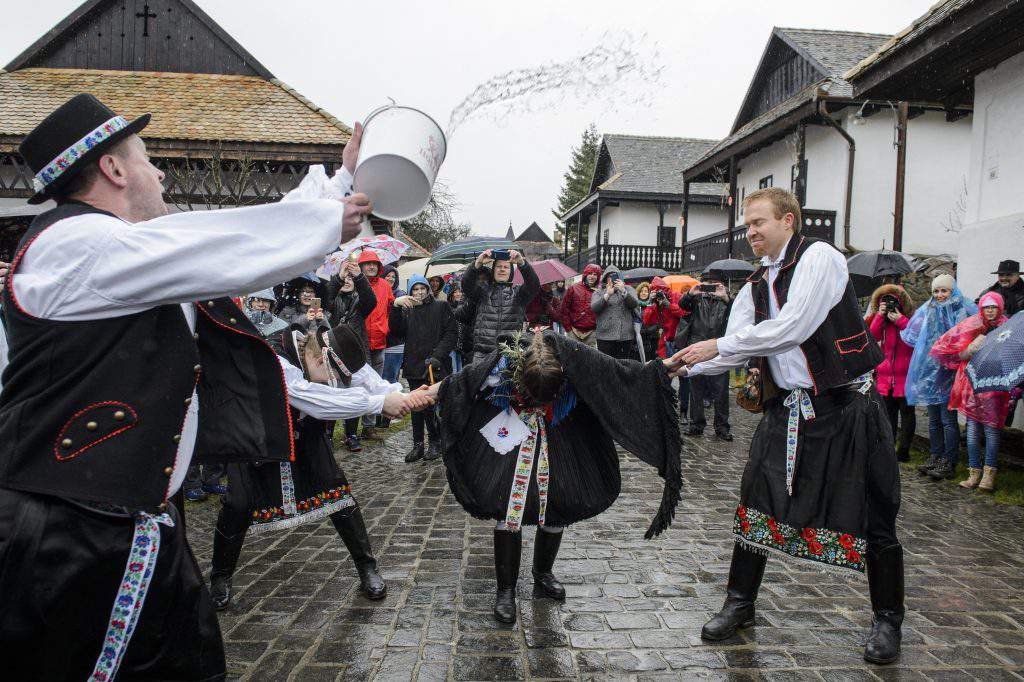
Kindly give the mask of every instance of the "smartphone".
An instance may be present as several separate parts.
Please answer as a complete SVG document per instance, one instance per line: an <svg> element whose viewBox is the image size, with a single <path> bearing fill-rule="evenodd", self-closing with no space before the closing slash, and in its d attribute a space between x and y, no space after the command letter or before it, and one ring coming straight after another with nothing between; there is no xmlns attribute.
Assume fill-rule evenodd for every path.
<svg viewBox="0 0 1024 682"><path fill-rule="evenodd" d="M698 291L704 292L711 293L715 292L717 290L717 286L713 284L698 284Z"/></svg>
<svg viewBox="0 0 1024 682"><path fill-rule="evenodd" d="M621 275L619 274L621 273L613 272L609 274L609 278L610 280L615 281L621 280Z"/></svg>
<svg viewBox="0 0 1024 682"><path fill-rule="evenodd" d="M321 310L321 299L315 297L311 300L310 309L315 310Z"/></svg>

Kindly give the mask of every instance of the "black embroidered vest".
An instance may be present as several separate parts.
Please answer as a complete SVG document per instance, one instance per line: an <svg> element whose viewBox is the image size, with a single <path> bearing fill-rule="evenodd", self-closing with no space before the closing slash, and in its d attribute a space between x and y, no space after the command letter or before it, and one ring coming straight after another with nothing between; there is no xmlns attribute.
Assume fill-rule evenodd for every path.
<svg viewBox="0 0 1024 682"><path fill-rule="evenodd" d="M844 296L829 312L825 320L800 347L806 359L814 385L814 393L818 394L855 379L876 367L883 359L882 353L866 328L852 284L848 280ZM809 247L822 240L796 235L789 241L781 266L774 282L774 292L780 309L786 303L796 264ZM751 282L756 324L769 319L769 290L766 273L768 267L760 266L747 281ZM771 377L765 358L756 358L762 377ZM770 398L771 390L766 390L765 399Z"/></svg>
<svg viewBox="0 0 1024 682"><path fill-rule="evenodd" d="M163 305L137 313L103 319L67 322L35 318L22 309L13 292L13 280L24 252L37 236L59 220L90 213L110 214L74 201L37 216L18 248L2 295L9 346L9 364L4 373L0 405L0 486L9 488L150 510L164 508L190 396L196 388L199 396L199 434L192 462L202 453L207 461L287 460L292 454L291 423L281 369L272 351L240 309L227 297L197 304L195 336L190 331L180 304Z"/></svg>

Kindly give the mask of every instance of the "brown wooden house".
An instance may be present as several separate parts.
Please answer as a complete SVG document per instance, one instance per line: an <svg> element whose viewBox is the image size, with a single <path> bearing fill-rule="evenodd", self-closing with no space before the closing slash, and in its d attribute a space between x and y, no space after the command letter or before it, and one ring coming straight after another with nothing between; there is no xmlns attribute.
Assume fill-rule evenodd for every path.
<svg viewBox="0 0 1024 682"><path fill-rule="evenodd" d="M166 201L180 211L275 201L297 185L311 164L324 164L330 174L341 162L342 151L350 135L349 127L280 81L191 0L88 0L0 70L0 208L6 213L0 259L32 214L21 207L32 193L31 174L17 153L18 143L42 118L74 94L89 91L128 119L150 111L153 119L142 134L155 164L166 172Z"/></svg>

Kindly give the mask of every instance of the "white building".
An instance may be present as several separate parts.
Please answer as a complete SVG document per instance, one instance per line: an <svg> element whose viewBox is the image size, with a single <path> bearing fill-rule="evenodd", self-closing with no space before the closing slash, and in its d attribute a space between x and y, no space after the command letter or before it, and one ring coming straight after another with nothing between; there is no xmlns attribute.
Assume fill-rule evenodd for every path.
<svg viewBox="0 0 1024 682"><path fill-rule="evenodd" d="M971 130L969 106L947 110L933 103L916 103L901 109L899 102L855 97L843 74L886 42L890 36L839 31L774 28L733 125L731 133L685 171L688 184L717 179L729 183L728 194L737 213L725 213L714 237L686 245L689 270L726 255L731 231L733 255L749 257L749 248L743 238L741 201L754 190L771 185L793 190L804 206L805 230L813 236L828 239L846 251L894 248L920 255L956 254L958 247L958 230L963 219ZM905 149L905 164L899 163L900 145ZM901 176L904 182L901 205L898 187ZM905 123L905 135L900 135L899 124Z"/></svg>
<svg viewBox="0 0 1024 682"><path fill-rule="evenodd" d="M715 144L714 140L665 137L605 134L602 139L589 196L560 217L569 235L578 235L580 244L587 245L582 252L568 257L567 263L579 269L591 261L604 265L613 263L624 269L639 267L656 267L678 272L683 266L681 246L686 240L716 232L724 220L724 186L716 183L702 183L692 187L688 219L682 224L683 170Z"/></svg>
<svg viewBox="0 0 1024 682"><path fill-rule="evenodd" d="M1024 4L989 0L944 0L848 73L858 96L942 103L946 106L973 106L972 122L961 224L958 228L958 282L965 293L973 298L996 280L991 273L1002 259L1024 260L1024 53Z"/></svg>

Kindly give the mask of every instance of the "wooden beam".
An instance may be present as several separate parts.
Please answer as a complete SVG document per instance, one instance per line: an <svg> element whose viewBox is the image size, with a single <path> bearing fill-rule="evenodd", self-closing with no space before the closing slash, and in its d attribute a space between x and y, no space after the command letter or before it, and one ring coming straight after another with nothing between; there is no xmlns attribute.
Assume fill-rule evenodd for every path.
<svg viewBox="0 0 1024 682"><path fill-rule="evenodd" d="M729 163L729 190L730 204L727 216L728 244L728 256L730 259L733 255L733 236L732 232L735 225L736 216L738 208L736 196L737 194L737 176L738 168L736 156L731 156Z"/></svg>
<svg viewBox="0 0 1024 682"><path fill-rule="evenodd" d="M896 251L902 250L905 191L906 159L909 106L905 101L899 103L897 130L897 156L894 207L893 242L892 248Z"/></svg>

